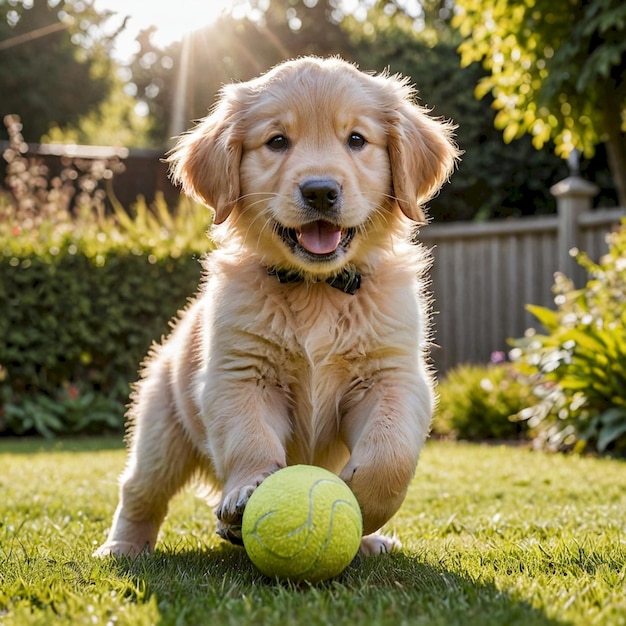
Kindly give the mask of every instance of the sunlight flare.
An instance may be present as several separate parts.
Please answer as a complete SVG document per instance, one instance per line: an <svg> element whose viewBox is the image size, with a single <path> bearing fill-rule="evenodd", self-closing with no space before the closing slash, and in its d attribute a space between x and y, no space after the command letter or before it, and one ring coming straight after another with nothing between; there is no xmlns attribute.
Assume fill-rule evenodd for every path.
<svg viewBox="0 0 626 626"><path fill-rule="evenodd" d="M124 18L128 17L127 27L116 40L116 48L118 56L125 61L139 50L135 40L139 32L153 26L157 29L152 36L152 43L159 47L165 47L176 41L180 41L186 34L209 25L214 22L222 15L230 12L242 2L238 0L179 0L166 2L161 0L149 3L136 0L96 0L95 5L98 10L110 10L116 14L111 20L111 27L121 24Z"/></svg>

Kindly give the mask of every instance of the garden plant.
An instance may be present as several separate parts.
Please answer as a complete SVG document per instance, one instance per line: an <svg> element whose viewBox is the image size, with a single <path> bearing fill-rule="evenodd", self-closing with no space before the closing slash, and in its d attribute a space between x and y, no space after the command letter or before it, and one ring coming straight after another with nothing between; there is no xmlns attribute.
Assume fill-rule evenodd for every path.
<svg viewBox="0 0 626 626"><path fill-rule="evenodd" d="M533 387L538 402L520 412L519 417L527 421L537 443L550 449L588 449L622 455L626 454L626 222L607 237L610 251L594 264L584 252L577 252L577 259L590 276L583 289L576 289L571 280L558 273L554 286L556 310L535 306L528 307L545 329L545 333L528 332L525 338L514 341L515 348L512 352L517 368Z"/></svg>
<svg viewBox="0 0 626 626"><path fill-rule="evenodd" d="M528 406L532 399L531 386L506 360L504 353L496 352L492 358L492 363L485 365L463 364L450 369L438 384L439 401L435 411L433 423L433 433L438 436L477 441L498 440L519 441L527 438L527 426L526 422L515 419L516 415Z"/></svg>

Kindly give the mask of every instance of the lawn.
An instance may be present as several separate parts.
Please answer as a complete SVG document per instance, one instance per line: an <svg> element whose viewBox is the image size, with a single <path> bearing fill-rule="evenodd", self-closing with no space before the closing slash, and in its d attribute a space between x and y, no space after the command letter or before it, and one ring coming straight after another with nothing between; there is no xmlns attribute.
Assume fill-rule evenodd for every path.
<svg viewBox="0 0 626 626"><path fill-rule="evenodd" d="M405 504L389 527L405 544L401 552L355 562L337 580L314 586L281 584L260 576L242 551L217 539L211 510L191 493L182 494L174 500L155 556L134 560L95 560L90 553L103 540L117 499L116 478L125 460L120 442L108 440L46 442L0 440L0 625L99 624L110 626L154 624L357 625L490 625L626 625L626 463L614 460L542 454L521 447L487 446L431 441L427 446Z"/></svg>

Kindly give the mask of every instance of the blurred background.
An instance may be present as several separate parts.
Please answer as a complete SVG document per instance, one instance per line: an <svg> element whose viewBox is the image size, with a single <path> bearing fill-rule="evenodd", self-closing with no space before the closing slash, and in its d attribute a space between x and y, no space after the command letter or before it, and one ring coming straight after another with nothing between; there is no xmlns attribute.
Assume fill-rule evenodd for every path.
<svg viewBox="0 0 626 626"><path fill-rule="evenodd" d="M421 103L458 124L457 139L466 156L450 184L429 207L434 221L495 218L556 212L556 203L547 188L568 174L565 158L574 147L585 152L581 173L601 188L594 202L599 206L615 206L618 193L607 155L605 124L588 122L589 114L581 103L581 89L595 112L608 100L576 79L597 49L592 75L614 81L608 91L619 115L624 101L624 22L605 14L609 22L582 32L589 5L596 5L595 11L619 11L620 3L612 0L540 2L529 3L486 0L229 0L158 2L107 0L0 0L0 116L19 114L26 142L110 146L166 152L173 138L206 114L222 84L252 78L284 59L306 54L339 55L367 70L396 72L410 77L418 88ZM548 75L545 61L559 62ZM7 130L0 127L0 139L7 139ZM497 19L488 30L490 14ZM155 152L142 154L154 160Z"/></svg>
<svg viewBox="0 0 626 626"><path fill-rule="evenodd" d="M457 140L465 155L456 172L427 208L433 223L420 230L419 240L433 252L431 283L434 316L433 367L438 371L441 400L433 428L438 435L483 439L532 438L535 445L568 450L626 451L626 5L620 0L19 0L0 0L0 243L0 436L121 433L130 386L151 343L170 331L170 321L196 291L202 274L199 259L214 247L207 233L211 213L181 196L170 183L164 158L176 136L207 114L223 84L250 79L286 59L304 55L340 55L366 71L400 73L416 84L421 104L458 125Z"/></svg>

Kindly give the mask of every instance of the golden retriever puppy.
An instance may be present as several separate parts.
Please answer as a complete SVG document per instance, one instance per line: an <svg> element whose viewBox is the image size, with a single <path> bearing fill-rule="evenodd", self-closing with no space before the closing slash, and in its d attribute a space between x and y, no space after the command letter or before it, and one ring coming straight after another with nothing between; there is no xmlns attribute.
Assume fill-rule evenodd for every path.
<svg viewBox="0 0 626 626"><path fill-rule="evenodd" d="M303 58L281 64L256 80L225 86L214 111L180 139L170 156L173 176L185 192L214 210L213 236L219 245L204 261L205 278L195 301L182 313L170 337L150 354L129 410L130 444L127 466L121 478L121 497L107 540L96 553L133 555L153 550L171 498L191 478L200 478L215 498L218 534L240 544L242 515L249 496L265 478L280 468L299 463L319 465L336 473L351 487L360 505L364 522L363 554L392 550L396 541L376 533L401 507L429 428L433 403L432 379L427 362L429 339L428 299L424 274L430 260L422 247L411 242L415 225L426 221L421 207L450 175L458 155L450 124L433 118L415 102L410 84L395 77L366 74L340 59Z"/></svg>

